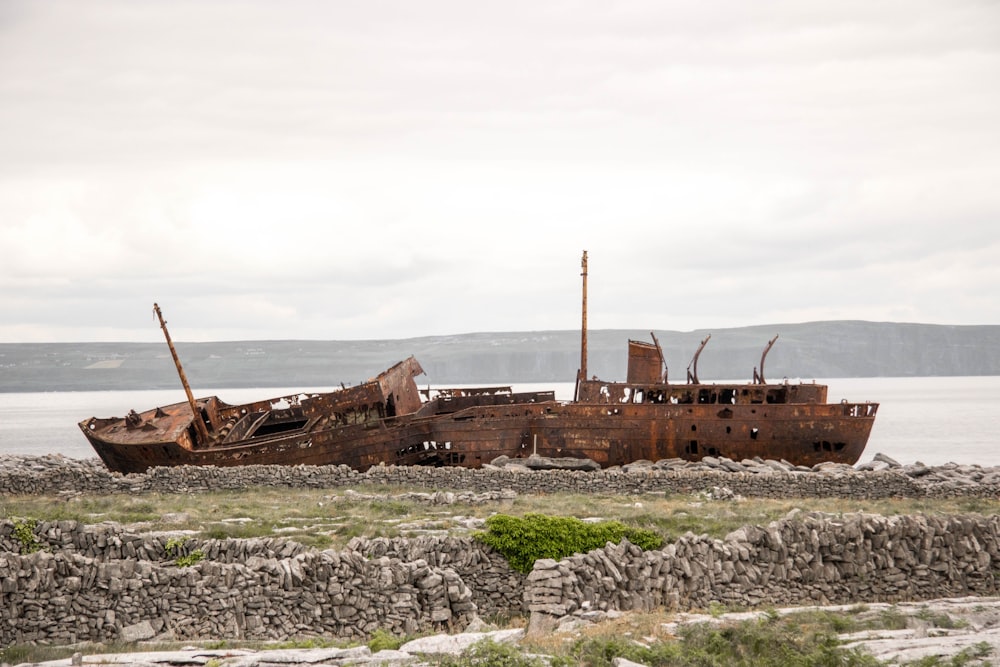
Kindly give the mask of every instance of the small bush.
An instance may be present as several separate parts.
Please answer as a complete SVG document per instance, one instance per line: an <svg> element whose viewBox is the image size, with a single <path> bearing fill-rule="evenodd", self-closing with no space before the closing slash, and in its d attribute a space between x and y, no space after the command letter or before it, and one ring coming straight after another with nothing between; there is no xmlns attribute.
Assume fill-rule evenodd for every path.
<svg viewBox="0 0 1000 667"><path fill-rule="evenodd" d="M200 549L196 549L188 553L184 553L184 548L187 542L187 538L170 538L165 545L165 550L167 555L174 558L174 563L180 567L188 567L205 559L205 553Z"/></svg>
<svg viewBox="0 0 1000 667"><path fill-rule="evenodd" d="M545 667L547 663L540 658L525 655L515 645L497 643L487 638L473 645L459 656L446 656L436 663L441 667Z"/></svg>
<svg viewBox="0 0 1000 667"><path fill-rule="evenodd" d="M38 521L35 519L16 519L13 524L15 539L21 544L21 553L33 553L41 550L42 546L34 532L37 527Z"/></svg>
<svg viewBox="0 0 1000 667"><path fill-rule="evenodd" d="M368 642L368 647L374 653L384 650L397 650L404 642L404 638L397 637L384 629L378 628L371 636Z"/></svg>
<svg viewBox="0 0 1000 667"><path fill-rule="evenodd" d="M560 559L576 553L584 553L604 547L608 542L617 543L624 538L644 549L658 549L663 543L662 537L651 531L629 528L617 521L607 521L593 524L571 517L554 517L531 513L520 517L498 514L486 519L487 530L474 533L475 538L503 554L514 569L525 573L530 572L536 560L542 558Z"/></svg>
<svg viewBox="0 0 1000 667"><path fill-rule="evenodd" d="M201 549L196 549L188 554L177 557L174 562L180 567L187 567L201 561L205 558L205 554Z"/></svg>

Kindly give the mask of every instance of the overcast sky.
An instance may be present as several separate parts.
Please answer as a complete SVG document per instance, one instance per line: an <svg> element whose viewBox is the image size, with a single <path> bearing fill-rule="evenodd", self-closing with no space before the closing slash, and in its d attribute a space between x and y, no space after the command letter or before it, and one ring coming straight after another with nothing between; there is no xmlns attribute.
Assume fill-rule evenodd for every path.
<svg viewBox="0 0 1000 667"><path fill-rule="evenodd" d="M430 1L2 0L0 21L0 341L162 341L151 307L159 301L176 340L375 339L475 332L578 328L580 319L580 254L590 251L590 327L685 330L835 319L1000 325L1000 3L993 0L714 2Z"/></svg>

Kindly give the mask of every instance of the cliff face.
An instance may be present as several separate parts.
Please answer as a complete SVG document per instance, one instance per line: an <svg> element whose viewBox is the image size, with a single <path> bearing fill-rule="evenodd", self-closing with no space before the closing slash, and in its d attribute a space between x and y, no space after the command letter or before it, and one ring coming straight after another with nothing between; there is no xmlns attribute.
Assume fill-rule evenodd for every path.
<svg viewBox="0 0 1000 667"><path fill-rule="evenodd" d="M354 383L368 378L407 356L415 355L427 373L420 384L547 382L573 382L580 363L578 331L550 331L546 332L481 333L382 341L264 341L176 343L190 383L197 389L225 387L312 387ZM750 379L768 340L778 333L780 337L766 359L765 374L768 379L888 376L1000 375L1000 326L952 326L844 321L833 321L686 332L655 331L665 354L671 381L682 382L698 343L711 333L712 337L699 360L698 373L701 380ZM37 344L0 344L0 392L174 388L179 383L165 343L79 343ZM589 374L608 379L625 379L627 342L629 338L650 341L649 330L597 330L589 332Z"/></svg>

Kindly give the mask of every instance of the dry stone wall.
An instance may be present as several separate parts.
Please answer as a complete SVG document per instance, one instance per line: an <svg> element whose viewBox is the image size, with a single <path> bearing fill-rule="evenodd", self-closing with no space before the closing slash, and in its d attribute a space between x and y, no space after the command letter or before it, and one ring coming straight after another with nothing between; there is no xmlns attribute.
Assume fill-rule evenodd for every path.
<svg viewBox="0 0 1000 667"><path fill-rule="evenodd" d="M0 494L67 495L82 493L192 492L260 486L327 488L358 486L402 486L433 489L461 489L467 492L490 493L505 489L524 494L541 494L562 492L615 494L688 493L724 486L741 496L778 498L821 497L872 499L891 497L994 497L1000 494L1000 469L950 464L931 468L918 464L903 466L896 463L854 468L845 465L823 464L808 469L778 461L749 460L741 462L707 457L697 464L678 460L638 463L620 468L593 471L527 470L515 464L505 468L490 466L479 469L379 466L362 473L345 466L245 466L224 468L187 466L154 468L145 473L124 475L110 472L96 458L81 460L55 456L36 457L0 456Z"/></svg>
<svg viewBox="0 0 1000 667"><path fill-rule="evenodd" d="M627 542L557 561L540 559L527 577L514 572L495 552L469 538L356 539L343 551L319 551L276 539L186 541L182 552L171 550L163 536L134 535L115 525L84 526L71 522L40 523L34 527L34 553L12 522L0 522L0 641L4 644L31 642L65 643L171 637L177 639L278 639L317 635L364 639L380 628L397 635L464 628L478 616L529 614L544 619L616 610L701 609L716 603L740 606L883 602L975 595L997 595L1000 560L1000 517L954 517L798 514L768 525L743 527L721 540L688 534L658 550L644 552ZM191 554L200 549L206 558L185 568L177 564L175 556Z"/></svg>
<svg viewBox="0 0 1000 667"><path fill-rule="evenodd" d="M527 578L524 600L529 611L552 616L610 610L691 609L708 607L713 602L738 606L823 604L915 600L972 595L997 595L1000 566L1000 517L954 517L854 515L838 518L813 513L760 526L743 527L721 540L689 534L660 550L646 552L626 542L560 561L539 560Z"/></svg>
<svg viewBox="0 0 1000 667"><path fill-rule="evenodd" d="M82 641L105 641L166 635L178 639L213 638L279 639L317 635L364 638L380 628L398 635L466 626L477 612L471 590L453 569L431 566L424 559L366 558L358 551L317 551L275 540L190 541L184 545L184 555L202 548L205 559L184 568L171 559L161 538L129 536L116 527L79 527L69 522L37 525L35 529L37 551L28 554L11 521L0 524L4 552L0 553L0 640L3 644L37 642L64 644Z"/></svg>
<svg viewBox="0 0 1000 667"><path fill-rule="evenodd" d="M421 559L433 566L454 570L469 585L480 616L487 618L520 613L526 576L512 569L501 554L471 538L463 537L419 537L415 538L382 538L368 539L356 538L348 545L348 549L356 549L369 558L387 556L406 561Z"/></svg>

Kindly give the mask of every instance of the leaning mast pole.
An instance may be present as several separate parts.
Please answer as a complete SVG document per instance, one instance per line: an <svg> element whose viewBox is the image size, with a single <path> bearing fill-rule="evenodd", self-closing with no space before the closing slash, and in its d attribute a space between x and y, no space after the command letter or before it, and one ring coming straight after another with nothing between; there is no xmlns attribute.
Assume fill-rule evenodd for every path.
<svg viewBox="0 0 1000 667"><path fill-rule="evenodd" d="M582 290L582 312L581 335L581 356L580 369L578 375L578 383L586 380L588 371L587 366L588 359L587 336L587 292L588 262L587 251L584 249L581 262Z"/></svg>
<svg viewBox="0 0 1000 667"><path fill-rule="evenodd" d="M208 443L210 436L206 425L204 421L201 417L187 379L182 367L165 322L158 304L154 303L154 312L158 319L165 336L166 340L185 392L192 413L193 421L200 437L202 438L204 443Z"/></svg>

